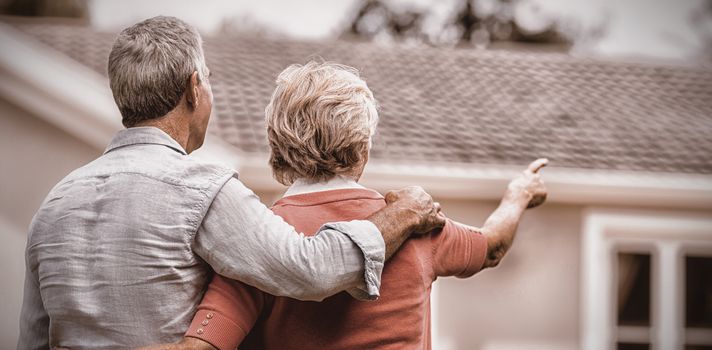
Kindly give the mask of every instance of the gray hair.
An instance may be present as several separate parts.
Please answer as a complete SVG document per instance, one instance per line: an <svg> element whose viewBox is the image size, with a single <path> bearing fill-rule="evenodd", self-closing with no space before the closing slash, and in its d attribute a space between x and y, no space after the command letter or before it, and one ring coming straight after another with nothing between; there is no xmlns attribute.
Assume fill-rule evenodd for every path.
<svg viewBox="0 0 712 350"><path fill-rule="evenodd" d="M157 16L143 21L123 30L116 39L109 56L108 69L111 90L122 117L122 123L128 128L142 121L162 117L177 106L186 90L192 72L198 72L199 81L203 80L207 70L203 53L201 36L194 27L175 17Z"/></svg>
<svg viewBox="0 0 712 350"><path fill-rule="evenodd" d="M375 131L378 120L377 103L372 93L355 68L334 63L311 61L304 65L292 65L285 69L277 78L277 85L270 102L265 110L268 142L271 150L270 161L274 176L282 184L289 185L299 178L314 181L324 181L338 175L353 175L356 170L365 165L371 138Z"/></svg>

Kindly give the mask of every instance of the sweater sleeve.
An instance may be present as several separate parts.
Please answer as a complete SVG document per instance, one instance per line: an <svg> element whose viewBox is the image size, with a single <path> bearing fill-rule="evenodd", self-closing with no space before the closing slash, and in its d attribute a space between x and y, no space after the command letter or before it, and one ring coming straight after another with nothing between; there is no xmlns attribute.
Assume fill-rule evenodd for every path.
<svg viewBox="0 0 712 350"><path fill-rule="evenodd" d="M433 250L433 265L435 276L454 276L462 278L470 277L482 269L485 259L487 251L487 244L486 239L479 230L473 227L455 222L448 219L445 226L441 232L433 234L432 238Z"/></svg>
<svg viewBox="0 0 712 350"><path fill-rule="evenodd" d="M255 288L238 281L230 280L219 275L215 275L209 286L185 336L197 338L207 342L220 350L235 350L251 330L265 306L265 302L270 296Z"/></svg>

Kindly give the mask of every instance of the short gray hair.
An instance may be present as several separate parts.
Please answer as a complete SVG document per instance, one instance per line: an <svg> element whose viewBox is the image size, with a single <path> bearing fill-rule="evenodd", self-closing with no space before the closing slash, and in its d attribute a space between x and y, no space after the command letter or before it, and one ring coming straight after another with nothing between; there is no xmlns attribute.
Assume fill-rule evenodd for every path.
<svg viewBox="0 0 712 350"><path fill-rule="evenodd" d="M338 175L353 175L354 171L365 165L371 138L375 131L378 120L377 102L367 84L360 78L357 70L348 66L332 63L322 63L311 61L304 65L292 65L285 69L277 78L277 86L265 111L268 143L271 149L270 162L275 178L282 184L291 185L298 177L313 181L323 181Z"/></svg>
<svg viewBox="0 0 712 350"><path fill-rule="evenodd" d="M116 39L109 56L108 71L111 89L116 103L122 116L122 123L128 128L142 121L162 117L177 106L186 90L191 74L196 71L201 82L207 72L200 34L194 27L175 17L159 16L145 20L123 30Z"/></svg>

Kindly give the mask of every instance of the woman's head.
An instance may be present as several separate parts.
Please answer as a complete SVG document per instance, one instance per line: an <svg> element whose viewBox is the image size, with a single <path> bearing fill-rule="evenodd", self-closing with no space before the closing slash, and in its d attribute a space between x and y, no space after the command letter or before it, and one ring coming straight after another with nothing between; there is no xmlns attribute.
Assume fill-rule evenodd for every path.
<svg viewBox="0 0 712 350"><path fill-rule="evenodd" d="M338 175L348 176L358 179L367 161L372 136L375 130L378 119L376 108L377 103L365 82L360 78L356 69L348 66L331 63L320 63L312 61L304 65L293 65L285 69L277 78L277 86L265 111L268 141L271 149L270 163L275 177L280 183L288 185L298 178L302 178L313 181L323 181Z"/></svg>

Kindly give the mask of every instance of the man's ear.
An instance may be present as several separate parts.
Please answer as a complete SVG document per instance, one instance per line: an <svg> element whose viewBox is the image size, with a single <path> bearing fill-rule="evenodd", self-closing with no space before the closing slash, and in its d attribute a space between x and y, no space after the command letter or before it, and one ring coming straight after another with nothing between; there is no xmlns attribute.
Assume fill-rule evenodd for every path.
<svg viewBox="0 0 712 350"><path fill-rule="evenodd" d="M191 75L188 84L186 94L186 98L188 105L192 107L192 108L196 108L200 102L200 80L198 76L198 72L194 71Z"/></svg>

